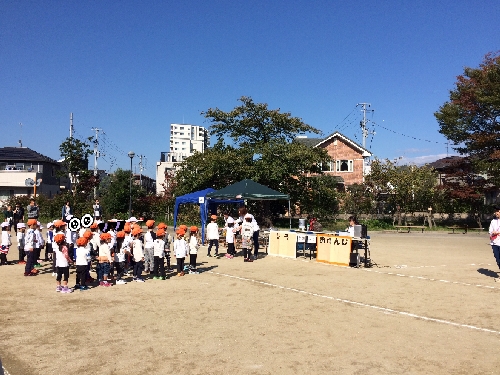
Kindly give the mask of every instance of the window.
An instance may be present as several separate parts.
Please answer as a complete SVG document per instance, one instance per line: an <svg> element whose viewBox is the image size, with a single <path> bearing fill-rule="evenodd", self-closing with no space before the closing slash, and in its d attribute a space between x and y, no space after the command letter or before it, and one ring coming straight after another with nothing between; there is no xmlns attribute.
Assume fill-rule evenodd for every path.
<svg viewBox="0 0 500 375"><path fill-rule="evenodd" d="M323 172L327 172L334 171L334 162L332 161L324 163L320 163L320 167Z"/></svg>
<svg viewBox="0 0 500 375"><path fill-rule="evenodd" d="M184 127L179 127L179 130L184 130Z"/></svg>
<svg viewBox="0 0 500 375"><path fill-rule="evenodd" d="M353 160L336 160L336 172L353 172Z"/></svg>

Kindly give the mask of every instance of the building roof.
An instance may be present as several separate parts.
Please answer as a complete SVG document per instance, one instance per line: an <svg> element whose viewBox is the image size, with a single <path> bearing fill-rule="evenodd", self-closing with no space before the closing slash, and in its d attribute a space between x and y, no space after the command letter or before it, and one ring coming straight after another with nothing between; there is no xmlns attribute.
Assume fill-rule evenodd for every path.
<svg viewBox="0 0 500 375"><path fill-rule="evenodd" d="M54 164L59 164L56 160L52 159L26 147L2 147L0 150L0 161L3 162L46 162Z"/></svg>
<svg viewBox="0 0 500 375"><path fill-rule="evenodd" d="M458 156L451 156L440 159L428 164L430 166L438 170L441 169L454 166L463 160L465 158Z"/></svg>
<svg viewBox="0 0 500 375"><path fill-rule="evenodd" d="M350 139L344 135L337 131L324 138L295 138L295 141L299 142L305 145L312 147L319 147L323 144L332 139L337 138L342 139L345 143L349 144L356 149L365 156L372 156L372 153L366 149Z"/></svg>

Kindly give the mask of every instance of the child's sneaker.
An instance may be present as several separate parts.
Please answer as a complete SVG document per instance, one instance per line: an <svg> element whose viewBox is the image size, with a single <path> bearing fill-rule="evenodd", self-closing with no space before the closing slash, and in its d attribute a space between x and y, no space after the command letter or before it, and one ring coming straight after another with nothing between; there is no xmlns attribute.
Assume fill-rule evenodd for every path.
<svg viewBox="0 0 500 375"><path fill-rule="evenodd" d="M104 282L102 281L100 281L99 284L99 286L104 286Z"/></svg>
<svg viewBox="0 0 500 375"><path fill-rule="evenodd" d="M191 270L190 269L189 274L199 274L199 272L195 270Z"/></svg>
<svg viewBox="0 0 500 375"><path fill-rule="evenodd" d="M153 280L156 280L160 278L156 276L155 276L154 275Z"/></svg>
<svg viewBox="0 0 500 375"><path fill-rule="evenodd" d="M125 280L121 279L119 280L117 280L116 283L118 285L126 284L127 282Z"/></svg>
<svg viewBox="0 0 500 375"><path fill-rule="evenodd" d="M109 287L113 285L107 281L104 281L102 286L107 287Z"/></svg>
<svg viewBox="0 0 500 375"><path fill-rule="evenodd" d="M27 264L26 263L25 261L19 261L18 264L23 265Z"/></svg>
<svg viewBox="0 0 500 375"><path fill-rule="evenodd" d="M145 282L142 278L138 278L137 277L136 282L144 283Z"/></svg>
<svg viewBox="0 0 500 375"><path fill-rule="evenodd" d="M53 272L52 275L52 277L56 277L57 275L57 273Z"/></svg>
<svg viewBox="0 0 500 375"><path fill-rule="evenodd" d="M75 290L80 288L80 285L79 284L75 284L73 288L74 290L75 288Z"/></svg>
<svg viewBox="0 0 500 375"><path fill-rule="evenodd" d="M61 291L61 293L72 293L72 289L71 289L67 287L63 287Z"/></svg>
<svg viewBox="0 0 500 375"><path fill-rule="evenodd" d="M81 291L85 291L89 289L88 286L80 286L79 290Z"/></svg>
<svg viewBox="0 0 500 375"><path fill-rule="evenodd" d="M60 286L56 286L56 292L61 292L62 291L62 287L59 285Z"/></svg>

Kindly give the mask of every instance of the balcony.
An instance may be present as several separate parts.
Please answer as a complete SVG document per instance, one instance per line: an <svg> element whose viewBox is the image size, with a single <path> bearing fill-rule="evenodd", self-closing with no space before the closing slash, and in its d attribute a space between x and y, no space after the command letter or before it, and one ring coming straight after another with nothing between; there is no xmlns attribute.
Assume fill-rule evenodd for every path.
<svg viewBox="0 0 500 375"><path fill-rule="evenodd" d="M25 183L26 179L30 178L35 181L40 178L42 178L42 174L35 171L19 170L0 170L0 186L4 188L25 187Z"/></svg>

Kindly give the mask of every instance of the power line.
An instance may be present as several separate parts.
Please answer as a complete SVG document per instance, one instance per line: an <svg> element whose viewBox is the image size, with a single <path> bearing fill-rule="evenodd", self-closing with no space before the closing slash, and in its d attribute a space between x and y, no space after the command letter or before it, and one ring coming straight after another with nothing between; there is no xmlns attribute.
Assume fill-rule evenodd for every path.
<svg viewBox="0 0 500 375"><path fill-rule="evenodd" d="M373 124L382 128L395 134L409 138L416 140L422 141L430 143L441 144L448 144L445 142L433 141L425 139L412 136L397 132L391 129L389 129L379 124L372 121Z"/></svg>

